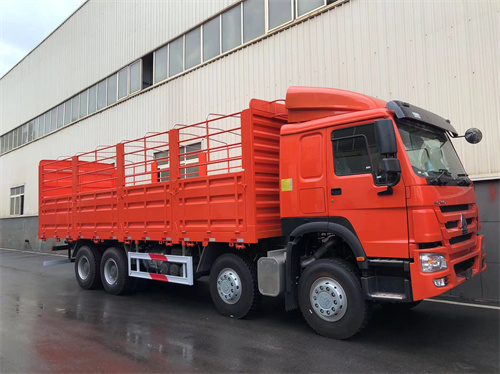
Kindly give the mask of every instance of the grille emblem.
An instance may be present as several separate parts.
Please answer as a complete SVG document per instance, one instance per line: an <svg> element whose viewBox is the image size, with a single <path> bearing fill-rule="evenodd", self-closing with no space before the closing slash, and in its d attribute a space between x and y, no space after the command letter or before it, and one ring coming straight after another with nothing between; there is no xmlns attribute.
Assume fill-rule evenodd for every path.
<svg viewBox="0 0 500 374"><path fill-rule="evenodd" d="M462 235L466 235L468 232L468 226L467 221L464 215L465 214L461 214L460 222L460 226L462 233Z"/></svg>

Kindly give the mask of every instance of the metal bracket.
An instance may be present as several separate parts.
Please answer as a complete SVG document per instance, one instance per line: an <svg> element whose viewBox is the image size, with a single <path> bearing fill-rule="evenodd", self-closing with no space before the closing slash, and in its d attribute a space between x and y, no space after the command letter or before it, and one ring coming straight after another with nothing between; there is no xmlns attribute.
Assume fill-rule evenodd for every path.
<svg viewBox="0 0 500 374"><path fill-rule="evenodd" d="M189 285L193 285L193 264L192 257L188 256L165 255L159 254L140 253L134 252L128 252L128 272L129 276L151 280L156 280L173 283ZM178 264L182 264L183 276L177 276L140 271L140 262L141 260L170 262ZM135 269L132 269L132 259L136 259Z"/></svg>

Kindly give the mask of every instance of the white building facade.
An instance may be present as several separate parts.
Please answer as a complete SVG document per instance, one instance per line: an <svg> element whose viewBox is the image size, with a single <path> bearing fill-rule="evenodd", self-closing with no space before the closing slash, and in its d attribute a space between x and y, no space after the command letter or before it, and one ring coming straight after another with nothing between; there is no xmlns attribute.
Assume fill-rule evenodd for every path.
<svg viewBox="0 0 500 374"><path fill-rule="evenodd" d="M38 162L43 159L53 159L140 137L149 132L165 131L176 125L203 121L208 113L231 113L244 109L251 98L282 99L290 85L333 87L360 92L386 100L404 100L449 118L460 134L471 126L483 130L484 140L474 147L457 138L454 144L470 176L475 182L490 269L463 291L465 296L498 299L499 250L498 245L500 177L500 132L499 127L500 67L500 3L496 1L306 0L245 0L149 1L89 0L0 80L0 247L46 250L52 245L36 240L38 205Z"/></svg>

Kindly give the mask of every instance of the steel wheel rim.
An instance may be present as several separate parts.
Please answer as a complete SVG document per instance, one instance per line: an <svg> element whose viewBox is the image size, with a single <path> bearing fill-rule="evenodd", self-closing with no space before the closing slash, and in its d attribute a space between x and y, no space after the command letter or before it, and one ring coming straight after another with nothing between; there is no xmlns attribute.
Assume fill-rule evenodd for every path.
<svg viewBox="0 0 500 374"><path fill-rule="evenodd" d="M115 260L111 258L110 258L106 260L104 267L104 276L107 283L111 285L116 283L116 282L118 278L118 268L117 264Z"/></svg>
<svg viewBox="0 0 500 374"><path fill-rule="evenodd" d="M226 303L231 305L236 303L240 300L242 290L240 278L238 274L234 270L230 268L224 268L219 274L217 278L217 290L220 298Z"/></svg>
<svg viewBox="0 0 500 374"><path fill-rule="evenodd" d="M87 257L88 256L81 256L78 262L78 268L77 266L78 272L78 276L79 274L80 279L85 280L89 277L90 271L90 263Z"/></svg>
<svg viewBox="0 0 500 374"><path fill-rule="evenodd" d="M340 320L345 315L348 306L346 293L342 286L334 279L327 277L323 277L316 280L312 285L310 289L310 300L312 308L316 314L318 316L322 319L329 322L335 322Z"/></svg>

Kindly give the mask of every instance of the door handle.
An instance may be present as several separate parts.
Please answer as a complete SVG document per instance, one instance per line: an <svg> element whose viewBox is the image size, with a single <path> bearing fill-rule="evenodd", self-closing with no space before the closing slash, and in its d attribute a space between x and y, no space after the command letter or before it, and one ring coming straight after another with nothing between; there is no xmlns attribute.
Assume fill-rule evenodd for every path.
<svg viewBox="0 0 500 374"><path fill-rule="evenodd" d="M341 195L342 193L342 192L341 188L332 188L331 190L331 194L332 196L337 195Z"/></svg>

